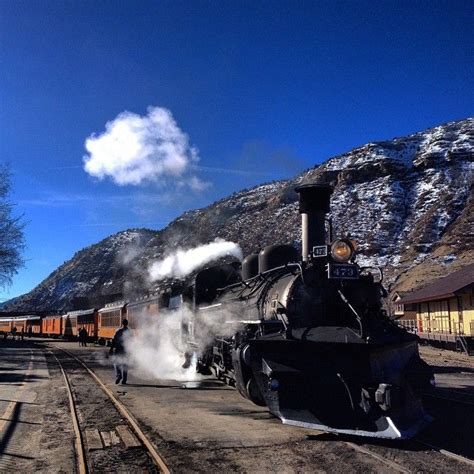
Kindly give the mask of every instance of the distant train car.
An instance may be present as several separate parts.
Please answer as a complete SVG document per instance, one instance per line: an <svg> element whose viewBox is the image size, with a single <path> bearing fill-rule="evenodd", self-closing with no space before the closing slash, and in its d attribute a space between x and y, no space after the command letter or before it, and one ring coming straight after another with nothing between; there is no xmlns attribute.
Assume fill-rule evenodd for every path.
<svg viewBox="0 0 474 474"><path fill-rule="evenodd" d="M43 336L57 338L63 335L63 329L62 322L63 324L63 319L61 315L48 315L42 319L41 324L41 331Z"/></svg>
<svg viewBox="0 0 474 474"><path fill-rule="evenodd" d="M12 330L14 326L15 328L16 326L16 330L17 334L19 334L23 331L26 335L26 328L27 316L17 317L13 318L12 325Z"/></svg>
<svg viewBox="0 0 474 474"><path fill-rule="evenodd" d="M116 302L110 303L98 310L98 340L99 344L104 344L112 339L116 331L121 325L122 320L127 317L127 303L123 301L118 301Z"/></svg>
<svg viewBox="0 0 474 474"><path fill-rule="evenodd" d="M12 332L13 328L16 328L17 335L23 334L26 335L30 334L39 335L41 334L41 317L37 315L26 315L24 316L20 316L4 318L0 318L0 333L4 335Z"/></svg>
<svg viewBox="0 0 474 474"><path fill-rule="evenodd" d="M39 316L35 315L27 315L29 316L24 316L26 317L26 321L25 334L29 335L38 336L42 335L42 326L41 321L43 319Z"/></svg>
<svg viewBox="0 0 474 474"><path fill-rule="evenodd" d="M73 326L75 320L76 328L76 335L83 328L85 328L87 332L89 340L96 341L98 334L98 310L94 308L82 310L68 312L67 315L69 316L71 323L71 329Z"/></svg>
<svg viewBox="0 0 474 474"><path fill-rule="evenodd" d="M127 318L129 322L129 326L132 330L141 327L140 320L145 320L149 317L157 317L161 309L161 308L168 307L169 299L169 295L165 294L158 295L158 293L127 304Z"/></svg>
<svg viewBox="0 0 474 474"><path fill-rule="evenodd" d="M8 318L10 317L5 318L3 317L1 318L0 319L0 334L3 335L10 333L12 326L12 322L13 318Z"/></svg>
<svg viewBox="0 0 474 474"><path fill-rule="evenodd" d="M71 313L67 313L62 316L63 338L71 340L77 338L77 315L71 314Z"/></svg>
<svg viewBox="0 0 474 474"><path fill-rule="evenodd" d="M12 327L15 326L17 330L17 334L22 334L20 333L28 334L30 330L32 334L40 335L41 331L41 317L36 315L26 315L24 316L18 316L13 319L12 323Z"/></svg>

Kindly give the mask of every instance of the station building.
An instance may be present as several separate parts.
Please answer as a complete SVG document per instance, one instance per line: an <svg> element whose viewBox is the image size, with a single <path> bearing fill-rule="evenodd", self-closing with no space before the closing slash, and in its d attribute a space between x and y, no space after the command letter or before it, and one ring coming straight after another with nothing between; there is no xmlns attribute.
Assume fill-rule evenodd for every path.
<svg viewBox="0 0 474 474"><path fill-rule="evenodd" d="M391 298L391 313L394 319L402 321L411 321L416 322L416 304L403 304L404 297L405 298L412 294L411 292L395 292Z"/></svg>
<svg viewBox="0 0 474 474"><path fill-rule="evenodd" d="M409 328L415 329L419 337L424 340L437 342L448 347L456 347L468 353L474 351L474 264L471 264L445 277L439 279L419 290L405 294L396 301L397 311L403 313L400 324ZM405 312L411 315L411 319L405 316Z"/></svg>

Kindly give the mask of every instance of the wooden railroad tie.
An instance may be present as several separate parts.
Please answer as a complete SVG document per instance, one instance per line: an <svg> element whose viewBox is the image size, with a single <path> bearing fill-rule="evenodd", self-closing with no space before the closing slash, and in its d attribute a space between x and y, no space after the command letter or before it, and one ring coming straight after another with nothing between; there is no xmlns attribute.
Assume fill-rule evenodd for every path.
<svg viewBox="0 0 474 474"><path fill-rule="evenodd" d="M110 447L112 443L111 439L111 435L110 432L105 431L101 431L100 434L105 447Z"/></svg>
<svg viewBox="0 0 474 474"><path fill-rule="evenodd" d="M125 444L126 448L132 448L141 447L141 443L140 442L126 425L120 425L116 427L116 430L122 441Z"/></svg>
<svg viewBox="0 0 474 474"><path fill-rule="evenodd" d="M86 437L87 441L87 444L89 451L101 449L103 449L103 446L101 438L98 430L97 429L94 429L90 430L85 430Z"/></svg>
<svg viewBox="0 0 474 474"><path fill-rule="evenodd" d="M114 431L110 431L110 437L112 446L113 445L118 445L120 444L120 440L116 432L113 430Z"/></svg>
<svg viewBox="0 0 474 474"><path fill-rule="evenodd" d="M119 437L115 431L116 430L111 430L113 431L101 431L100 434L104 447L107 448L112 446L119 445L121 442Z"/></svg>

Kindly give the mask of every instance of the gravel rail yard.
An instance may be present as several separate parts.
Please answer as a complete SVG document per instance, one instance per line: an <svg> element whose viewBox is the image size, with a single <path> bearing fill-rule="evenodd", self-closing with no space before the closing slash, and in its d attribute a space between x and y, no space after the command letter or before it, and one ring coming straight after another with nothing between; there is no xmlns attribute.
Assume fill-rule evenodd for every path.
<svg viewBox="0 0 474 474"><path fill-rule="evenodd" d="M472 445L472 427L474 420L474 358L447 351L422 347L421 352L424 359L434 367L437 381L437 388L426 397L426 408L435 420L413 440L398 442L339 436L283 425L263 408L258 407L240 397L236 391L212 379L206 379L190 384L169 380L145 380L131 370L128 386L115 385L114 373L105 348L98 346L81 348L75 343L36 339L25 341L1 341L0 398L0 471L80 472L78 436L73 424L71 412L71 396L85 455L86 470L93 472L117 471L136 472L218 472L415 472L474 472L474 449ZM163 462L162 466L151 456L145 438ZM144 438L137 433L126 413L130 413Z"/></svg>

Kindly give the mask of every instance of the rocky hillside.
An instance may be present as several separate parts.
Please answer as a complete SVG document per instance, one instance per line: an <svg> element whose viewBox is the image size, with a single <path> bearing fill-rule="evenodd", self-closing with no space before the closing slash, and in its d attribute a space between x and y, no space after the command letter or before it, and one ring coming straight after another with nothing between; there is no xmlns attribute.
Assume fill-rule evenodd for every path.
<svg viewBox="0 0 474 474"><path fill-rule="evenodd" d="M435 277L446 274L473 261L474 225L473 181L474 173L474 117L444 125L408 136L387 141L370 143L334 158L287 181L274 182L236 193L205 208L185 213L160 232L136 230L122 232L79 252L31 292L8 303L6 308L68 307L72 298L76 297L124 292L125 296L132 296L150 289L142 273L152 261L179 247L187 248L211 241L218 237L240 243L245 255L274 242L292 242L299 245L300 231L297 196L293 189L298 183L319 181L330 182L334 187L331 215L337 235L349 235L359 242L359 263L382 266L386 277L386 284L392 289L405 290L421 286Z"/></svg>
<svg viewBox="0 0 474 474"><path fill-rule="evenodd" d="M54 309L78 309L82 300L101 295L122 295L127 263L137 255L139 249L145 248L156 235L155 231L144 229L134 229L120 232L105 239L76 253L72 258L59 267L33 290L25 295L8 301L2 305L2 310L21 311L47 310Z"/></svg>

